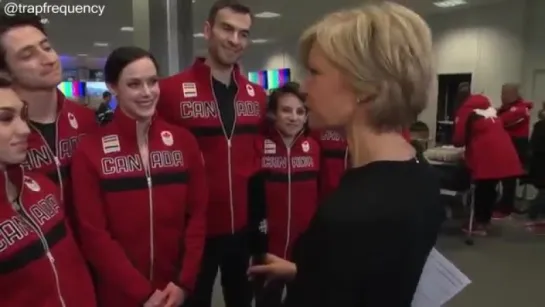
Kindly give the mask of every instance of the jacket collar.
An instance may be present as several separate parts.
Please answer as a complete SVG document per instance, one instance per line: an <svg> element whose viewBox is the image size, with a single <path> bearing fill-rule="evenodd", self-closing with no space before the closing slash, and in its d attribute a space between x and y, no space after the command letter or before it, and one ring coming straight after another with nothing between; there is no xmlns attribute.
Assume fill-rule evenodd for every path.
<svg viewBox="0 0 545 307"><path fill-rule="evenodd" d="M121 107L117 107L115 111L114 110L114 115L112 123L114 123L118 128L122 135L130 138L136 140L138 136L137 135L137 121L128 116L122 109ZM157 116L155 112L150 122L150 127L155 121Z"/></svg>
<svg viewBox="0 0 545 307"><path fill-rule="evenodd" d="M268 134L272 140L273 140L277 143L278 143L287 148L289 147L292 148L299 143L304 139L304 134L305 129L304 128L293 138L292 143L293 144L285 144L284 138L283 137L281 133L271 124L268 129L269 129L269 133Z"/></svg>
<svg viewBox="0 0 545 307"><path fill-rule="evenodd" d="M207 58L201 57L197 57L194 62L193 67L194 71L196 71L199 77L201 77L209 79L211 76L211 68L205 63L206 59ZM242 76L239 64L234 64L233 71L233 76L237 82L241 80Z"/></svg>
<svg viewBox="0 0 545 307"><path fill-rule="evenodd" d="M21 191L23 184L24 172L22 166L17 164L15 165L10 165L4 170L0 176L0 204L9 201L7 193L8 181L15 185L17 191Z"/></svg>
<svg viewBox="0 0 545 307"><path fill-rule="evenodd" d="M59 113L61 113L65 105L66 98L65 96L60 90L56 89L57 97L58 114Z"/></svg>

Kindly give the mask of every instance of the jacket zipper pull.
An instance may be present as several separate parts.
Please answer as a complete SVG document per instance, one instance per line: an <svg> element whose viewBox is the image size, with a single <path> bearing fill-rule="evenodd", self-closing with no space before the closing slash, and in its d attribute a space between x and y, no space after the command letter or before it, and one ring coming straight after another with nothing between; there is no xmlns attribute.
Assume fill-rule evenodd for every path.
<svg viewBox="0 0 545 307"><path fill-rule="evenodd" d="M232 145L231 139L227 139L227 143L229 149L230 147L231 149Z"/></svg>
<svg viewBox="0 0 545 307"><path fill-rule="evenodd" d="M51 251L47 251L47 253L46 254L49 260L52 264L55 263L55 260L52 254L51 255Z"/></svg>

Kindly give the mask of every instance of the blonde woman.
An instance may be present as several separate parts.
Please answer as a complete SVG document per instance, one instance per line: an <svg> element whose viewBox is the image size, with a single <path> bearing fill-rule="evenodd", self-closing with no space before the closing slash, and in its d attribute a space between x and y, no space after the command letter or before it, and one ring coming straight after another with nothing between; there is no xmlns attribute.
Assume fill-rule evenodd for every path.
<svg viewBox="0 0 545 307"><path fill-rule="evenodd" d="M317 129L340 128L346 133L352 168L342 178L339 186L319 207L308 229L293 249L293 264L274 255L266 255L265 264L249 268L250 275L264 274L272 278L292 279L293 285L285 301L286 306L324 307L337 306L410 307L427 256L435 243L443 215L440 200L439 183L430 166L416 158L414 149L400 133L409 126L426 106L435 78L430 30L421 17L403 6L391 3L380 3L330 14L306 31L301 38L302 57L310 73L305 85L308 97L310 127Z"/></svg>

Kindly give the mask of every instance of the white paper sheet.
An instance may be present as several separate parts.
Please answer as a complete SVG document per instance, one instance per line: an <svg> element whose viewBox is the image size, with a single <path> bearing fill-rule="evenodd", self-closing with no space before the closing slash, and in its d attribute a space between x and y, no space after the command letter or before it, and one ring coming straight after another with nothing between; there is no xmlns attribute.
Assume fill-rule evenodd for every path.
<svg viewBox="0 0 545 307"><path fill-rule="evenodd" d="M431 252L423 269L422 275L412 303L412 307L440 307L444 305L467 286L471 283L468 277L461 272L454 264L447 259L434 248Z"/></svg>

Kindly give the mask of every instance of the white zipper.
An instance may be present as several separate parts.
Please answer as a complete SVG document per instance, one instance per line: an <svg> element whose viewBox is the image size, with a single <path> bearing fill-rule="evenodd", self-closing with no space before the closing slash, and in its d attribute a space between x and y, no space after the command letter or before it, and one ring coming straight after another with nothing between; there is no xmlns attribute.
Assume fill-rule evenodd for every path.
<svg viewBox="0 0 545 307"><path fill-rule="evenodd" d="M291 234L291 221L292 211L291 207L292 207L291 185L291 145L287 147L287 157L288 179L288 205L287 207L288 211L287 226L287 230L286 241L284 251L284 258L287 259L287 255Z"/></svg>
<svg viewBox="0 0 545 307"><path fill-rule="evenodd" d="M210 74L210 84L212 92L216 106L220 123L222 127L223 132L226 139L228 149L228 176L230 209L231 227L232 234L235 234L235 229L233 197L232 160L232 139L236 125L237 117L237 112L236 99L238 96L239 91L239 87L236 81L236 78L232 74L232 81L235 82L237 89L235 96L233 100L234 114L234 119L232 128L230 134L228 135L226 130L221 116L219 104L216 96L214 91L213 78L212 74Z"/></svg>
<svg viewBox="0 0 545 307"><path fill-rule="evenodd" d="M349 154L348 147L346 147L345 150L344 164L344 168L345 170L348 169L348 158Z"/></svg>
<svg viewBox="0 0 545 307"><path fill-rule="evenodd" d="M63 178L61 172L61 165L60 160L58 157L59 144L58 143L58 123L60 116L60 110L55 121L55 152L54 152L45 138L41 132L35 126L31 124L32 128L36 131L41 138L46 148L49 152L53 158L55 165L58 178L59 182L60 193L61 203L64 203L64 189Z"/></svg>
<svg viewBox="0 0 545 307"><path fill-rule="evenodd" d="M8 201L12 204L12 208L18 215L22 216L23 219L28 225L37 235L43 247L51 267L55 279L55 283L58 297L62 307L66 307L64 299L62 295L60 284L60 280L57 269L55 263L55 259L51 252L49 245L44 235L39 226L34 222L22 203L22 199L24 188L24 182L23 182L20 190L18 198L16 202L12 202L8 197ZM5 174L6 179L6 183L5 187L6 193L8 196L7 186L9 179L6 172ZM23 180L24 181L24 173L23 174Z"/></svg>
<svg viewBox="0 0 545 307"><path fill-rule="evenodd" d="M140 143L138 137L138 123L136 123L137 143L138 147L138 151L144 167L148 190L149 219L150 245L150 259L149 276L149 280L152 281L154 276L154 261L155 257L154 246L154 217L153 194L153 186L151 174L151 162L149 158L149 151L150 153L149 144L149 125L146 131L144 137L144 142L147 152L148 160L146 164L144 161L142 155L140 151Z"/></svg>

